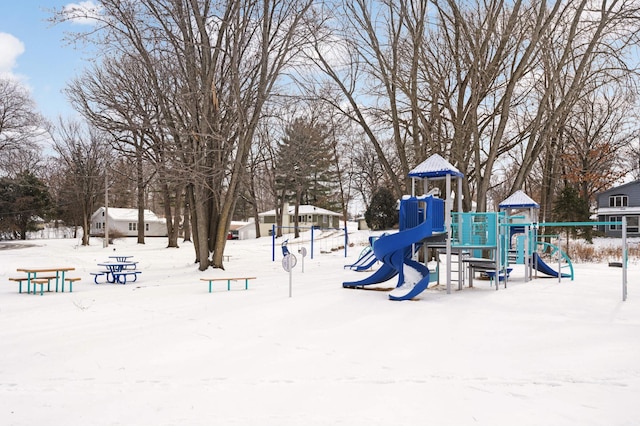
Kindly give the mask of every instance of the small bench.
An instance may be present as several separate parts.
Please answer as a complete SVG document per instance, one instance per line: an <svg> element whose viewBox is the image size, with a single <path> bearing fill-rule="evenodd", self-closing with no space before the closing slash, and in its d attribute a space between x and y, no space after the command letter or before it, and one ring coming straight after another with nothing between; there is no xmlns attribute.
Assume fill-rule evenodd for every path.
<svg viewBox="0 0 640 426"><path fill-rule="evenodd" d="M28 279L27 277L9 277L8 279L11 281L18 282L19 284L19 293L22 293L22 282L25 281L25 282L29 280Z"/></svg>
<svg viewBox="0 0 640 426"><path fill-rule="evenodd" d="M30 278L26 277L9 277L8 279L11 281L18 282L19 284L19 293L22 293L22 282L28 282ZM42 277L37 277L40 279L45 279L49 280L52 279L56 279L56 276L46 276ZM36 278L32 278L31 281L34 282L32 281ZM35 291L35 284L34 286L34 293ZM29 293L30 289L28 289Z"/></svg>
<svg viewBox="0 0 640 426"><path fill-rule="evenodd" d="M69 292L70 292L74 291L72 289L73 282L79 281L82 278L76 277L65 277L65 281L69 283ZM62 284L62 292L64 292L64 281Z"/></svg>
<svg viewBox="0 0 640 426"><path fill-rule="evenodd" d="M127 270L123 270L119 272L112 272L113 277L114 279L114 283L117 282L121 284L126 284L127 282L127 277L132 276L133 276L133 278L132 282L135 282L137 280L137 276L142 273L139 271Z"/></svg>
<svg viewBox="0 0 640 426"><path fill-rule="evenodd" d="M33 294L36 294L36 285L40 285L40 294L42 297L44 288L44 284L47 284L48 288L47 292L48 291L50 291L49 285L50 283L50 279L48 278L35 278L31 279L31 283L33 283L34 287Z"/></svg>
<svg viewBox="0 0 640 426"><path fill-rule="evenodd" d="M202 278L199 280L204 281L208 281L209 283L209 293L213 292L212 291L212 283L215 281L227 281L227 286L228 292L230 289L230 282L233 281L237 281L244 280L245 282L245 290L249 289L248 288L248 284L249 280L256 279L256 277L234 277L232 278Z"/></svg>
<svg viewBox="0 0 640 426"><path fill-rule="evenodd" d="M94 276L94 280L95 284L99 284L98 279L98 277L100 277L104 275L106 276L109 272L110 271L101 271L97 272L91 272L90 274Z"/></svg>
<svg viewBox="0 0 640 426"><path fill-rule="evenodd" d="M136 270L137 268L137 263L139 262L135 261L137 262L131 262L131 264L123 267L123 270Z"/></svg>
<svg viewBox="0 0 640 426"><path fill-rule="evenodd" d="M94 280L95 284L101 284L98 280L99 277L104 276L106 281L112 283L117 283L126 284L127 280L127 277L132 276L134 277L133 282L137 281L137 275L143 273L140 271L128 270L124 269L119 272L104 271L92 272L89 273L94 276ZM113 275L112 276L112 280L109 280L109 274ZM121 280L121 276L123 279Z"/></svg>

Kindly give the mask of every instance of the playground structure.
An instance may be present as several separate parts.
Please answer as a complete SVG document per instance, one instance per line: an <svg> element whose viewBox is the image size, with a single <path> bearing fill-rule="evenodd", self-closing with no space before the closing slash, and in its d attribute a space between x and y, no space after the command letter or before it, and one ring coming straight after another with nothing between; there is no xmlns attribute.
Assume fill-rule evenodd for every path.
<svg viewBox="0 0 640 426"><path fill-rule="evenodd" d="M428 268L423 264L414 259L414 255L430 240L438 239L445 234L444 219L444 201L433 196L413 197L405 196L401 201L400 208L400 229L398 233L389 234L379 238L373 246L373 251L376 258L382 262L382 266L372 275L360 281L342 283L344 287L360 287L384 282L398 275L398 286L388 294L391 300L406 300L415 297L427 288L433 277Z"/></svg>
<svg viewBox="0 0 640 426"><path fill-rule="evenodd" d="M436 271L430 271L427 265L429 247L446 254L446 292L451 293L453 272L457 272L458 290L464 287L465 274L468 269L471 286L474 272L480 270L486 274L498 291L500 281L507 287L511 263L525 264L525 282L532 278L534 270L551 277L574 279L573 266L569 257L557 246L545 241L539 241L538 227L585 226L619 224L612 222L538 223L534 212L540 206L519 190L501 204L499 212L462 212L461 197L457 195L458 211L452 213L451 178L455 176L458 180L457 194L461 194L461 180L463 176L458 170L440 156L436 154L426 160L408 174L412 179L412 195L403 197L400 202L399 233L383 235L372 246L373 255L383 265L367 278L342 283L344 288L363 288L370 285L382 283L398 276L397 286L389 293L389 300L410 300L426 290L430 283L440 279L439 262ZM435 198L429 191L428 180L446 178L446 199ZM626 224L623 219L623 300L626 300L626 265L627 261ZM559 259L557 269L544 261L538 251L538 247ZM360 257L354 264L345 266L357 267L376 263L369 255ZM510 215L511 210L520 210L529 208L531 214L527 217ZM422 180L424 196L415 196L416 180ZM453 254L457 260L457 269L453 269ZM561 271L568 267L568 274ZM423 263L419 262L421 252Z"/></svg>
<svg viewBox="0 0 640 426"><path fill-rule="evenodd" d="M508 230L508 241L506 241L508 263L522 264L526 265L525 272L525 282L532 279L533 271L540 272L550 277L574 279L573 266L569 257L561 248L543 239L558 238L558 235L538 235L538 229L545 224L539 224L537 218L537 212L540 208L539 204L526 195L523 191L519 190L499 204L500 211L505 215L503 221ZM558 260L558 266L557 270L545 262L540 253L545 253L550 257L556 256ZM511 214L513 210L525 211L525 214L515 215ZM570 273L563 273L562 269L568 269ZM538 248L543 248L539 252Z"/></svg>
<svg viewBox="0 0 640 426"><path fill-rule="evenodd" d="M362 287L387 281L397 275L398 281L396 288L389 293L390 300L408 300L414 298L428 287L429 283L438 279L438 274L432 273L425 264L418 261L422 249L422 259L428 259L428 247L440 247L444 244L447 255L447 292L451 290L451 271L452 233L447 231L451 226L451 201L449 197L445 200L435 197L428 187L429 179L446 179L446 193L451 194L451 177L458 177L458 193L461 193L461 179L464 175L440 156L435 153L408 174L412 179L412 195L403 197L400 202L399 225L400 229L398 233L385 235L377 240L373 247L374 255L384 264L369 277L358 281L344 282L342 287L349 288ZM423 184L423 196L416 196L416 183L420 179ZM461 199L458 198L459 205L458 210L462 210Z"/></svg>

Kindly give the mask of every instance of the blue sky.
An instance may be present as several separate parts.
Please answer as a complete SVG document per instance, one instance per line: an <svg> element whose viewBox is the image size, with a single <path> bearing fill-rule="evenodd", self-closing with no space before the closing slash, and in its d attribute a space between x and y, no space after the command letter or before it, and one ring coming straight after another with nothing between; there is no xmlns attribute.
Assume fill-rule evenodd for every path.
<svg viewBox="0 0 640 426"><path fill-rule="evenodd" d="M49 120L56 121L58 116L68 117L75 114L62 92L67 82L81 72L88 63L82 58L88 56L63 40L66 31L81 29L79 25L68 23L52 26L47 20L51 15L50 9L63 7L73 3L71 1L41 0L24 0L13 2L3 1L0 11L0 75L10 75L18 79L30 90L32 97L36 102L39 110ZM77 2L77 4L91 2Z"/></svg>

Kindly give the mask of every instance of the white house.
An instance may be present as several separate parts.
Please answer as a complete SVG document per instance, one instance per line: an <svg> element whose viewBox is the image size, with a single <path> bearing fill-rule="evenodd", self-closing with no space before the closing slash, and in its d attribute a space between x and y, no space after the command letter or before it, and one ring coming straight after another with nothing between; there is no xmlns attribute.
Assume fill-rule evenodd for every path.
<svg viewBox="0 0 640 426"><path fill-rule="evenodd" d="M105 219L105 208L101 207L94 212L91 218L90 234L93 236L104 236L105 227L108 225L109 232L116 232L123 235L130 236L138 236L138 209L133 209L108 207L108 217ZM167 236L166 219L157 217L156 214L149 210L144 210L144 235L149 237L160 236Z"/></svg>
<svg viewBox="0 0 640 426"><path fill-rule="evenodd" d="M298 215L298 224L300 227L307 228L313 227L318 228L340 228L340 219L342 215L338 213L311 205L300 205ZM270 235L272 228L276 223L276 214L275 209L268 211L259 213L260 227L260 235L265 236ZM295 222L295 206L285 203L284 208L284 212L282 224L283 227L293 227Z"/></svg>
<svg viewBox="0 0 640 426"><path fill-rule="evenodd" d="M232 221L230 225L228 239L238 239L242 240L249 239L256 239L256 233L255 224L253 220L247 222L237 221Z"/></svg>

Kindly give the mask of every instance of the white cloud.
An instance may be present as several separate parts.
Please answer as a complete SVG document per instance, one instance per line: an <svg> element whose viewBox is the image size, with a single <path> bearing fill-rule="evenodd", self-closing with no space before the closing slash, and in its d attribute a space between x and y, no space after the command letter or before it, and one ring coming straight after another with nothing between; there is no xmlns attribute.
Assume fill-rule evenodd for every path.
<svg viewBox="0 0 640 426"><path fill-rule="evenodd" d="M84 25L91 25L95 24L97 18L100 14L102 7L91 0L87 1L82 1L78 3L70 3L64 6L63 11L66 16L74 23Z"/></svg>
<svg viewBox="0 0 640 426"><path fill-rule="evenodd" d="M11 34L0 32L0 74L10 74L16 65L17 59L25 50L24 43Z"/></svg>

